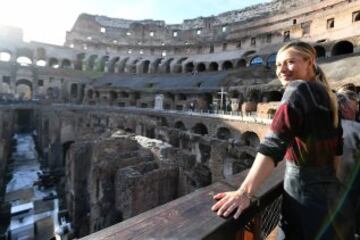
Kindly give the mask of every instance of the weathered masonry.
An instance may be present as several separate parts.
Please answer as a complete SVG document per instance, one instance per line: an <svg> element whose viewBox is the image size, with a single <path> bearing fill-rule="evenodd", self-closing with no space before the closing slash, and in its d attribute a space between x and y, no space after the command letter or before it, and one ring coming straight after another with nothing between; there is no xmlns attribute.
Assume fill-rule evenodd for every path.
<svg viewBox="0 0 360 240"><path fill-rule="evenodd" d="M122 228L140 219L150 225L156 223L157 216L183 210L173 206L184 201L209 202L204 195L225 185L231 189L241 182L242 172L250 166L256 153L256 148L263 137L282 97L283 90L275 75L276 52L286 42L300 40L308 42L315 47L320 65L327 75L334 90L345 83L354 83L360 91L360 2L355 0L275 0L270 2L223 13L216 16L187 19L178 24L167 24L161 20L149 20L137 21L81 13L68 33L64 45L60 46L37 42L24 42L21 29L0 25L0 177L0 212L2 216L10 214L3 198L5 186L9 176L5 176L11 149L11 138L14 133L34 131L43 167L57 176L57 188L60 208L73 228L69 236L82 237L122 221L122 223L88 238L105 237L108 230L113 234L127 234ZM265 207L278 201L281 191L278 187L282 176L276 175L261 194L265 203L258 209L261 213ZM187 228L188 235L208 239L233 225L216 220L210 216L206 221L215 222L213 236L205 230L199 236ZM255 218L259 227L262 218L253 213L250 218ZM196 208L199 213L207 215L205 208ZM172 224L176 225L180 218L174 217ZM0 230L8 224L0 221ZM170 233L165 229L160 237Z"/></svg>

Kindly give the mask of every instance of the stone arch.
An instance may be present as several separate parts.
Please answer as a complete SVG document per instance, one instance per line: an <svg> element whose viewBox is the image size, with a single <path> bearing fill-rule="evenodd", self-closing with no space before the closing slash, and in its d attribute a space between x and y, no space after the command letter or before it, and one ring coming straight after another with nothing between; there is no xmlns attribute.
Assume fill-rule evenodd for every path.
<svg viewBox="0 0 360 240"><path fill-rule="evenodd" d="M171 68L170 65L171 67L171 62L175 59L173 58L169 58L171 59L167 59L164 64L164 69L165 73L170 73L171 72Z"/></svg>
<svg viewBox="0 0 360 240"><path fill-rule="evenodd" d="M32 94L33 86L31 81L27 79L21 79L16 81L16 90L15 92L20 99L29 100L33 99L32 98Z"/></svg>
<svg viewBox="0 0 360 240"><path fill-rule="evenodd" d="M315 46L314 47L315 51L316 49L317 58L322 58L326 57L326 51L324 47L319 45Z"/></svg>
<svg viewBox="0 0 360 240"><path fill-rule="evenodd" d="M257 52L254 50L248 50L250 51L246 51L243 55L243 58L245 58Z"/></svg>
<svg viewBox="0 0 360 240"><path fill-rule="evenodd" d="M208 134L208 128L202 123L196 123L192 128L192 132L196 134L199 134L204 136L204 135Z"/></svg>
<svg viewBox="0 0 360 240"><path fill-rule="evenodd" d="M261 94L260 90L255 88L250 88L252 89L248 89L246 93L246 99L247 101L258 102L261 100Z"/></svg>
<svg viewBox="0 0 360 240"><path fill-rule="evenodd" d="M204 63L200 62L202 63L198 63L196 67L196 69L198 72L202 72L206 71L206 67Z"/></svg>
<svg viewBox="0 0 360 240"><path fill-rule="evenodd" d="M276 64L276 59L277 53L274 53L270 54L267 58L266 62L266 66L275 66Z"/></svg>
<svg viewBox="0 0 360 240"><path fill-rule="evenodd" d="M274 101L276 102L281 101L283 93L281 91L277 91L273 90L275 91L270 91L262 92L262 102L274 102Z"/></svg>
<svg viewBox="0 0 360 240"><path fill-rule="evenodd" d="M243 133L241 137L241 141L244 145L249 146L255 148L260 144L260 140L258 136L255 132L249 131L247 131Z"/></svg>
<svg viewBox="0 0 360 240"><path fill-rule="evenodd" d="M59 68L59 60L56 58L53 57L49 59L48 66L52 68Z"/></svg>
<svg viewBox="0 0 360 240"><path fill-rule="evenodd" d="M221 127L217 129L216 137L219 139L223 140L227 140L231 138L232 138L232 134L230 129L226 127Z"/></svg>
<svg viewBox="0 0 360 240"><path fill-rule="evenodd" d="M181 121L176 121L174 125L174 128L184 131L186 131L186 129L185 124Z"/></svg>
<svg viewBox="0 0 360 240"><path fill-rule="evenodd" d="M240 92L237 90L232 90L228 93L230 94L230 98L237 98L238 99L240 95Z"/></svg>
<svg viewBox="0 0 360 240"><path fill-rule="evenodd" d="M172 104L174 103L175 99L175 94L172 92L165 92L164 95L164 108L166 109L170 109Z"/></svg>
<svg viewBox="0 0 360 240"><path fill-rule="evenodd" d="M193 62L189 62L185 64L185 73L192 72L194 71L194 63Z"/></svg>
<svg viewBox="0 0 360 240"><path fill-rule="evenodd" d="M120 59L120 57L116 57L112 58L109 62L108 67L108 72L113 73L115 73L115 67L117 63Z"/></svg>
<svg viewBox="0 0 360 240"><path fill-rule="evenodd" d="M151 67L152 65L151 69L152 68L151 72L154 73L158 73L159 71L159 67L163 59L164 58L158 58L152 62Z"/></svg>
<svg viewBox="0 0 360 240"><path fill-rule="evenodd" d="M103 56L99 62L98 63L97 69L96 70L100 72L108 72L108 66L109 60L109 56Z"/></svg>
<svg viewBox="0 0 360 240"><path fill-rule="evenodd" d="M226 61L222 63L222 70L228 70L233 69L233 63L230 61Z"/></svg>
<svg viewBox="0 0 360 240"><path fill-rule="evenodd" d="M127 71L124 72L126 72L135 74L136 72L136 67L138 63L141 59L142 58L136 58L138 59L133 59L127 66Z"/></svg>
<svg viewBox="0 0 360 240"><path fill-rule="evenodd" d="M140 69L140 72L143 73L149 73L150 67L150 60L146 60L142 62L140 67L143 69Z"/></svg>
<svg viewBox="0 0 360 240"><path fill-rule="evenodd" d="M85 58L85 53L80 53L76 55L76 59L74 65L75 70L83 70L83 62Z"/></svg>
<svg viewBox="0 0 360 240"><path fill-rule="evenodd" d="M88 58L87 63L86 70L95 70L95 64L96 60L98 57L98 55L94 54L92 55Z"/></svg>
<svg viewBox="0 0 360 240"><path fill-rule="evenodd" d="M336 43L332 49L331 54L332 56L336 56L340 55L353 53L354 49L353 44L351 42L347 41L341 41L337 43Z"/></svg>
<svg viewBox="0 0 360 240"><path fill-rule="evenodd" d="M112 105L118 98L118 93L116 91L112 90L111 90L109 94L110 96L110 104Z"/></svg>
<svg viewBox="0 0 360 240"><path fill-rule="evenodd" d="M41 59L37 60L35 64L37 65L35 66L44 67L47 65L47 64L45 60L44 59Z"/></svg>
<svg viewBox="0 0 360 240"><path fill-rule="evenodd" d="M250 66L261 65L263 65L263 61L264 62L262 58L260 56L257 56L253 57L250 61Z"/></svg>
<svg viewBox="0 0 360 240"><path fill-rule="evenodd" d="M360 21L360 11L355 12L357 13L353 13L353 22L355 22Z"/></svg>
<svg viewBox="0 0 360 240"><path fill-rule="evenodd" d="M28 66L32 64L32 60L26 56L19 56L16 60L16 62L22 66Z"/></svg>
<svg viewBox="0 0 360 240"><path fill-rule="evenodd" d="M11 51L4 49L5 50L0 50L0 61L4 62L8 62L11 61L12 57L13 57Z"/></svg>
<svg viewBox="0 0 360 240"><path fill-rule="evenodd" d="M124 72L125 72L126 67L128 60L129 62L129 57L127 57L125 58L120 60L119 62L118 71L119 73Z"/></svg>
<svg viewBox="0 0 360 240"><path fill-rule="evenodd" d="M247 63L245 59L241 58L243 59L239 59L236 64L237 69L238 68L241 68L246 67Z"/></svg>
<svg viewBox="0 0 360 240"><path fill-rule="evenodd" d="M70 69L71 67L71 61L68 59L63 59L61 63L61 68L66 69Z"/></svg>
<svg viewBox="0 0 360 240"><path fill-rule="evenodd" d="M176 73L182 73L183 69L182 64L187 58L188 57L184 57L179 59L178 59L174 65L173 68L173 72Z"/></svg>
<svg viewBox="0 0 360 240"><path fill-rule="evenodd" d="M267 111L267 117L270 119L272 119L275 115L277 109L273 108L269 108Z"/></svg>
<svg viewBox="0 0 360 240"><path fill-rule="evenodd" d="M211 62L209 65L209 71L218 71L219 67L218 63L216 62Z"/></svg>

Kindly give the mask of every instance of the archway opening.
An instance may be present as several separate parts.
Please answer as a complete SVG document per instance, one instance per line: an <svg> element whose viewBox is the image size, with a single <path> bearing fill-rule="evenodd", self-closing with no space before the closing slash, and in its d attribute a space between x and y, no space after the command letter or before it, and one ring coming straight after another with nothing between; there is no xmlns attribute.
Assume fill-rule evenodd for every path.
<svg viewBox="0 0 360 240"><path fill-rule="evenodd" d="M225 61L222 65L222 69L224 70L228 70L233 69L233 63L230 61Z"/></svg>
<svg viewBox="0 0 360 240"><path fill-rule="evenodd" d="M209 71L218 71L219 66L217 62L211 62L209 66Z"/></svg>
<svg viewBox="0 0 360 240"><path fill-rule="evenodd" d="M352 43L348 41L341 41L336 44L335 45L332 50L332 56L336 56L340 55L349 54L353 53L354 49L352 48L354 48Z"/></svg>
<svg viewBox="0 0 360 240"><path fill-rule="evenodd" d="M26 79L21 79L16 82L16 89L15 94L16 92L16 97L22 100L31 100L32 98L32 88L33 90L32 82Z"/></svg>
<svg viewBox="0 0 360 240"><path fill-rule="evenodd" d="M216 133L217 138L224 140L227 140L231 138L232 136L231 132L228 128L224 127L220 127L217 131L217 135Z"/></svg>
<svg viewBox="0 0 360 240"><path fill-rule="evenodd" d="M208 134L208 130L206 126L202 123L198 123L192 128L192 132L197 134L204 135Z"/></svg>

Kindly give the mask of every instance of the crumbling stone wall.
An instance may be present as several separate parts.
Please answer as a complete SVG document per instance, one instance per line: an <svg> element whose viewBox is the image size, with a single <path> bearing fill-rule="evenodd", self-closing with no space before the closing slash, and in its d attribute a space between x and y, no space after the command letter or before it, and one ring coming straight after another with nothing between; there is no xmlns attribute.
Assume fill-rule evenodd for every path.
<svg viewBox="0 0 360 240"><path fill-rule="evenodd" d="M64 168L66 173L62 187L66 195L66 203L60 206L68 209L75 229L75 236L82 236L111 225L122 220L208 185L249 167L255 155L255 147L252 140L242 141L244 131L254 131L257 127L260 131L251 135L262 134L262 129L267 127L258 124L191 116L166 116L161 113L153 113L149 114L132 112L124 112L119 109L109 109L98 107L89 108L85 107L65 108L59 109L43 108L42 113L45 120L40 124L44 135L42 139L44 144L53 143L59 151L62 151ZM227 127L235 132L228 138L221 139L217 137L217 129ZM208 129L208 134L202 135L193 132L192 126L202 122ZM178 120L184 121L186 129L175 129ZM56 154L53 150L48 154ZM124 129L128 130L133 133L125 132ZM142 186L145 190L139 192Z"/></svg>
<svg viewBox="0 0 360 240"><path fill-rule="evenodd" d="M178 196L177 190L178 180L178 168L174 167L166 168L161 168L155 163L143 163L135 166L119 169L116 175L116 209L121 211L124 220L133 216L177 198Z"/></svg>
<svg viewBox="0 0 360 240"><path fill-rule="evenodd" d="M8 157L9 158L11 150L11 138L14 133L14 127L15 111L11 110L4 109L0 109L0 205L2 204L4 199L3 199L5 192L7 178L6 171L7 162L9 161Z"/></svg>
<svg viewBox="0 0 360 240"><path fill-rule="evenodd" d="M141 141L134 135L120 131L109 137L100 137L93 141L82 141L72 144L68 152L66 173L68 194L67 201L68 208L76 229L76 235L81 236L98 230L174 199L178 197L178 178L179 171L176 166L167 164L159 164L159 162L170 162L160 149L164 144L157 140L152 140L141 137ZM165 148L172 148L169 144Z"/></svg>

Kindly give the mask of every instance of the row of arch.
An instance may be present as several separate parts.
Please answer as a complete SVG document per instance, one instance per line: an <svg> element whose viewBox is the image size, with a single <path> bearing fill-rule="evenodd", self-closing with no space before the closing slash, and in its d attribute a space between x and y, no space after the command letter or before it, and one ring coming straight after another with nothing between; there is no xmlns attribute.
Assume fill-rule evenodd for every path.
<svg viewBox="0 0 360 240"><path fill-rule="evenodd" d="M241 138L239 140L244 144L251 147L255 147L259 146L260 140L257 134L251 131L248 131L241 134ZM226 127L222 126L218 128L217 127L216 133L214 137L224 140L228 140L235 137L231 130ZM194 125L190 129L192 133L198 134L203 136L209 134L209 133L208 129L206 125L200 122L199 122ZM176 121L174 124L174 128L175 128L182 131L187 131L185 124L181 121Z"/></svg>
<svg viewBox="0 0 360 240"><path fill-rule="evenodd" d="M8 94L13 95L15 92L15 97L16 95L19 99L26 100L31 100L33 97L34 92L34 88L33 84L30 80L26 79L20 79L15 82L14 90L13 91L10 83L4 83L4 82L0 84L0 94ZM46 96L47 97L54 100L59 98L61 94L60 92L61 90L57 87L48 87L46 90L44 97ZM75 96L74 90L74 83L71 88L72 92L72 97L77 97L77 91ZM76 84L75 89L76 90L77 90L77 86Z"/></svg>
<svg viewBox="0 0 360 240"><path fill-rule="evenodd" d="M119 73L178 73L214 71L231 70L231 69L257 65L263 65L270 66L275 64L276 56L276 52L265 56L255 55L255 51L249 51L244 54L240 58L231 60L206 62L193 60L187 57L176 57L151 59L140 57L135 58L129 57L118 57L102 56L100 57L96 54L92 54L87 59L85 53L79 53L74 61L67 58L60 59L53 57L48 59L42 58L38 58L32 61L32 55L30 49L26 50L18 51L15 61L22 65L33 65L45 67L81 70L86 70L102 72ZM335 56L352 53L354 52L354 45L349 41L340 41L333 46L331 50L331 56ZM2 50L0 53L0 60L5 62L14 60L9 50ZM314 46L319 57L326 57L326 50L324 46L318 44Z"/></svg>

